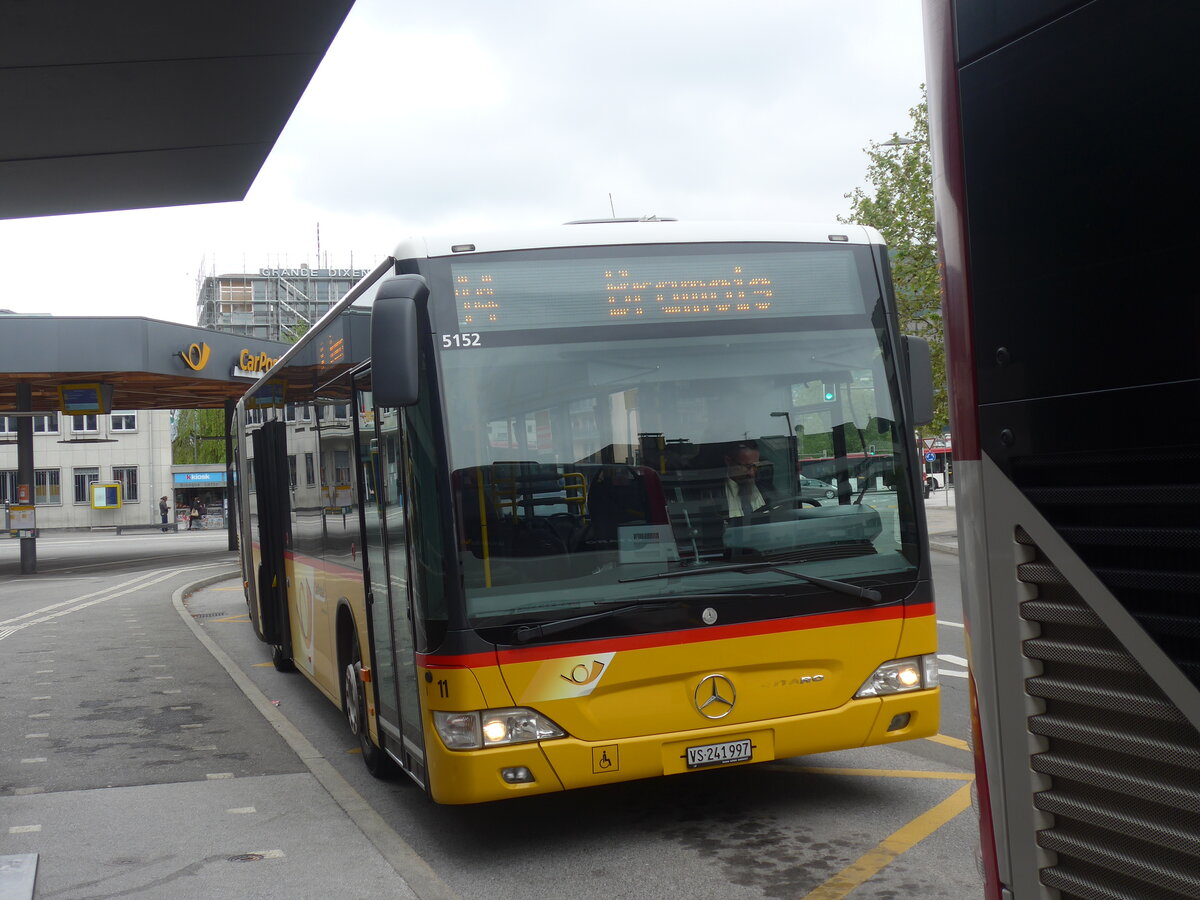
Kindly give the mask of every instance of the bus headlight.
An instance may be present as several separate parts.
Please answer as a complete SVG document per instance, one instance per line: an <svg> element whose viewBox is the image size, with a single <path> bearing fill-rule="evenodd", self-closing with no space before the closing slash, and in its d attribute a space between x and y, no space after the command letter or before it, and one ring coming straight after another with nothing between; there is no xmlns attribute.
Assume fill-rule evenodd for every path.
<svg viewBox="0 0 1200 900"><path fill-rule="evenodd" d="M935 653L922 656L890 661L878 667L854 695L856 699L881 696L918 690L929 689L938 686L939 680L936 657Z"/></svg>
<svg viewBox="0 0 1200 900"><path fill-rule="evenodd" d="M506 708L490 710L461 712L433 711L435 726L444 744L451 750L468 750L565 737L566 732L548 718L528 708Z"/></svg>

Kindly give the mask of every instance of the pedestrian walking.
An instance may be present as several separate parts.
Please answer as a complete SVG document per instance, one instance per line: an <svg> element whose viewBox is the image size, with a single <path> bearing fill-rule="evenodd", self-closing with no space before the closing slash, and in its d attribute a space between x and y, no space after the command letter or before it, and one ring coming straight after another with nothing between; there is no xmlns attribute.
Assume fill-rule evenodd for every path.
<svg viewBox="0 0 1200 900"><path fill-rule="evenodd" d="M188 530L192 530L193 526L198 522L200 515L200 503L198 499L194 499L191 503L188 520Z"/></svg>
<svg viewBox="0 0 1200 900"><path fill-rule="evenodd" d="M160 498L159 509L161 518L162 530L164 533L168 531L168 516L169 510L168 497L165 495Z"/></svg>

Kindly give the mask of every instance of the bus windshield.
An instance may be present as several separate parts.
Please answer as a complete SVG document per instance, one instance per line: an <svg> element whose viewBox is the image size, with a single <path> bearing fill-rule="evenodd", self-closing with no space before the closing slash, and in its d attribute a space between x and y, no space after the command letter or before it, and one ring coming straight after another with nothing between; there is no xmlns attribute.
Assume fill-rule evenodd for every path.
<svg viewBox="0 0 1200 900"><path fill-rule="evenodd" d="M625 258L539 260L536 280L505 268L529 266L525 254L495 254L491 260L450 267L459 299L458 333L441 335L441 360L458 548L470 620L477 625L581 613L609 604L722 594L809 596L813 591L777 569L867 584L913 577L918 560L914 504L903 475L911 449L897 426L898 390L880 290L867 246L805 246L723 247L719 253L657 248L621 248ZM869 452L879 460L867 475L843 466L828 482L804 476L800 460L807 455L846 460ZM704 566L714 570L704 578L646 578ZM600 305L633 310L646 303L645 312L612 316ZM587 275L610 287L593 298ZM548 312L534 317L532 297ZM754 295L738 310L739 292Z"/></svg>

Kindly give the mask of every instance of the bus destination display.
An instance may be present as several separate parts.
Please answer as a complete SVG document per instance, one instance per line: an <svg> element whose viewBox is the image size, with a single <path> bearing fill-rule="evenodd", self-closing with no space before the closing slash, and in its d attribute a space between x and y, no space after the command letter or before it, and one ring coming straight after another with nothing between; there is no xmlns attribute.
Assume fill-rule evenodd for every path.
<svg viewBox="0 0 1200 900"><path fill-rule="evenodd" d="M586 259L532 260L520 257L454 261L451 266L459 324L463 332L475 332L731 318L845 315L864 313L865 304L855 253L848 247L799 246L785 250Z"/></svg>

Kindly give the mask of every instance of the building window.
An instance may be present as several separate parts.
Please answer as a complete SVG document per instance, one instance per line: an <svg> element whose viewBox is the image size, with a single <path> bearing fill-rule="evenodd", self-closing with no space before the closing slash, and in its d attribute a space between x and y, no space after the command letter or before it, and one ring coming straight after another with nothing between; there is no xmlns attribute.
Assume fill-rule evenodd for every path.
<svg viewBox="0 0 1200 900"><path fill-rule="evenodd" d="M57 413L53 413L43 416L37 416L33 418L33 429L34 433L42 433L51 434L58 433L59 429Z"/></svg>
<svg viewBox="0 0 1200 900"><path fill-rule="evenodd" d="M306 484L312 487L315 483L315 475L314 454L308 451L305 455L305 464Z"/></svg>
<svg viewBox="0 0 1200 900"><path fill-rule="evenodd" d="M220 312L225 315L237 313L253 313L253 290L251 284L245 280L236 282L220 282L220 298L219 302Z"/></svg>
<svg viewBox="0 0 1200 900"><path fill-rule="evenodd" d="M61 504L60 480L60 473L58 469L40 469L35 471L34 500L36 505L56 505Z"/></svg>
<svg viewBox="0 0 1200 900"><path fill-rule="evenodd" d="M335 450L333 454L334 459L335 477L335 485L350 485L350 455L349 451Z"/></svg>
<svg viewBox="0 0 1200 900"><path fill-rule="evenodd" d="M135 502L139 501L138 490L138 470L136 466L128 466L120 467L114 466L112 470L113 474L113 480L121 483L123 502Z"/></svg>
<svg viewBox="0 0 1200 900"><path fill-rule="evenodd" d="M17 417L0 416L0 434L15 434L17 430Z"/></svg>
<svg viewBox="0 0 1200 900"><path fill-rule="evenodd" d="M74 503L90 503L90 485L99 480L99 467L78 467L73 469L74 479Z"/></svg>
<svg viewBox="0 0 1200 900"><path fill-rule="evenodd" d="M289 483L290 487L295 488L297 484L297 459L295 455L289 455L287 458L288 462L289 478Z"/></svg>
<svg viewBox="0 0 1200 900"><path fill-rule="evenodd" d="M137 430L137 415L135 411L114 411L110 417L110 430L114 432L132 432Z"/></svg>
<svg viewBox="0 0 1200 900"><path fill-rule="evenodd" d="M17 494L16 490L17 480L17 474L16 470L0 470L0 503L5 503L16 504L17 500Z"/></svg>
<svg viewBox="0 0 1200 900"><path fill-rule="evenodd" d="M77 415L72 417L72 433L94 433L98 432L98 417L94 414L88 414L86 415Z"/></svg>

